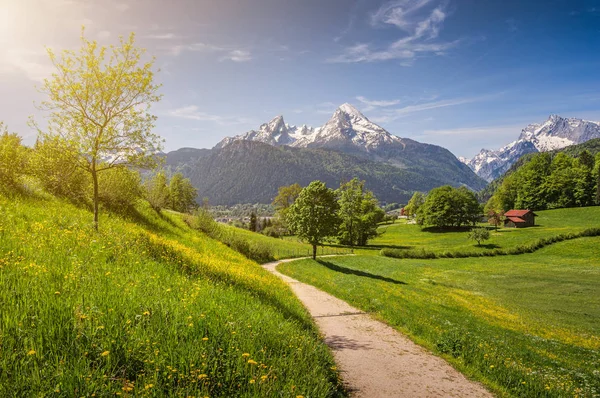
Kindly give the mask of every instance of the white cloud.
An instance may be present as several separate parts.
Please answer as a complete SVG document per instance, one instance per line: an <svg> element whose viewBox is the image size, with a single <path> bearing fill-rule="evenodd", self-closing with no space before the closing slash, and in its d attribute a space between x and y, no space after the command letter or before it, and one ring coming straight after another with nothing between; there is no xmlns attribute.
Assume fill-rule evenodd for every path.
<svg viewBox="0 0 600 398"><path fill-rule="evenodd" d="M393 106L399 104L401 101L397 99L395 100L370 100L362 96L358 96L355 98L367 107L361 109L365 112L368 112L377 108Z"/></svg>
<svg viewBox="0 0 600 398"><path fill-rule="evenodd" d="M197 105L189 105L183 107L171 110L168 113L169 116L179 118L204 122L212 122L221 125L226 125L247 124L252 122L249 118L227 117L211 114L201 111Z"/></svg>
<svg viewBox="0 0 600 398"><path fill-rule="evenodd" d="M359 43L348 47L339 55L326 60L335 63L375 62L398 59L402 61L401 65L410 66L416 57L427 55L443 55L448 50L458 45L460 41L456 40L449 42L432 42L438 37L444 21L447 17L444 5L437 4L432 10L431 6L437 3L433 0L401 0L386 3L370 16L370 21L374 27L391 25L403 31L405 36L389 44L378 47L368 43Z"/></svg>
<svg viewBox="0 0 600 398"><path fill-rule="evenodd" d="M401 108L391 109L381 109L380 114L370 119L376 122L389 122L404 117L413 113L446 107L457 106L469 103L480 102L496 98L503 93L497 93L483 96L456 98L430 102L420 103L406 106Z"/></svg>
<svg viewBox="0 0 600 398"><path fill-rule="evenodd" d="M97 37L102 40L102 39L106 39L110 37L111 36L111 32L106 30L104 30L97 33Z"/></svg>
<svg viewBox="0 0 600 398"><path fill-rule="evenodd" d="M178 44L168 47L166 50L174 56L178 56L185 52L199 52L220 54L219 61L221 61L246 62L252 60L252 54L247 50L235 49L199 42L186 44Z"/></svg>
<svg viewBox="0 0 600 398"><path fill-rule="evenodd" d="M162 34L152 34L144 36L144 38L159 40L171 40L180 38L181 37L173 33L164 33Z"/></svg>
<svg viewBox="0 0 600 398"><path fill-rule="evenodd" d="M220 62L221 61L229 60L235 62L247 62L251 60L252 58L251 54L249 51L241 50L235 50L231 51L226 55L220 58Z"/></svg>

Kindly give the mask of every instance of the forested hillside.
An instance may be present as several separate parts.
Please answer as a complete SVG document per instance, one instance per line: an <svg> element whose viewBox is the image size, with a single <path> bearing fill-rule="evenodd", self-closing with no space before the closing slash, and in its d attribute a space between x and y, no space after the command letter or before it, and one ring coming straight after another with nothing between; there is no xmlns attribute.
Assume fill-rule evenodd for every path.
<svg viewBox="0 0 600 398"><path fill-rule="evenodd" d="M247 141L236 141L220 149L214 149L208 154L202 153L192 162L183 162L180 151L170 152L166 158L167 166L174 170L179 170L190 179L199 192L199 197L208 197L211 204L223 204L227 205L252 202L270 203L277 193L278 187L295 183L305 186L313 180L320 180L332 187L356 177L366 182L366 188L373 191L380 200L391 202L407 202L414 191L427 191L435 187L447 184L457 186L466 179L471 182L473 189L480 189L486 184L465 167L457 169L452 165L430 164L426 166L423 159L410 166L403 168L331 150L295 148L285 146L277 147L259 142Z"/></svg>
<svg viewBox="0 0 600 398"><path fill-rule="evenodd" d="M494 194L502 184L505 179L514 173L520 168L535 158L538 154L531 153L523 156L515 163L511 166L509 170L500 177L491 182L482 190L478 194L479 200L484 202L494 195ZM574 158L579 156L582 152L587 151L593 156L596 156L600 151L600 139L593 139L584 143L570 146L560 149L548 152L547 153L552 157L559 153L564 153Z"/></svg>

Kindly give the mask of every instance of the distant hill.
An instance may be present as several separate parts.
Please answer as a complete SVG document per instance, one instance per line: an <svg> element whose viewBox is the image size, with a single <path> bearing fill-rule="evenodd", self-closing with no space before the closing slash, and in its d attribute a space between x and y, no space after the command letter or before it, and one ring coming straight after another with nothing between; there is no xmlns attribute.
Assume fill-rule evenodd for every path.
<svg viewBox="0 0 600 398"><path fill-rule="evenodd" d="M497 189L501 186L504 179L513 173L522 166L530 161L535 155L537 153L529 153L522 156L504 173L489 184L482 190L478 192L478 198L481 202L485 202L492 196L493 196ZM581 144L573 145L563 148L550 151L548 152L552 155L562 152L572 157L578 157L585 149L594 156L598 153L600 153L600 138L592 139Z"/></svg>
<svg viewBox="0 0 600 398"><path fill-rule="evenodd" d="M223 147L196 154L194 162L180 161L186 157L179 151L169 152L166 157L166 163L169 168L181 171L199 189L199 197L208 197L211 204L262 203L270 203L277 193L277 189L281 186L296 183L304 186L316 179L322 180L329 186L335 188L343 181L347 181L355 177L366 181L367 188L373 191L380 200L391 202L407 202L414 191L427 191L443 184L461 185L459 181L451 175L444 177L442 172L428 172L426 168L418 165L408 168L403 168L336 151L320 149L296 148L285 146L274 146L257 141L238 140ZM475 177L473 182L478 188L482 188L484 182Z"/></svg>

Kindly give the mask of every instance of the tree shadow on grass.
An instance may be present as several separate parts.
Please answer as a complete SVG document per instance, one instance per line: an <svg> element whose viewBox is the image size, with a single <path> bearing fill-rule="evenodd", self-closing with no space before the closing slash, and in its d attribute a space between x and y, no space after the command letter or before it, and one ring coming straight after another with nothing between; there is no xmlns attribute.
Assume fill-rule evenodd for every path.
<svg viewBox="0 0 600 398"><path fill-rule="evenodd" d="M497 249L502 247L496 244L481 244L479 247L487 249Z"/></svg>
<svg viewBox="0 0 600 398"><path fill-rule="evenodd" d="M339 266L330 262L321 260L317 260L317 262L333 271L342 273L361 277L365 277L390 283L401 285L406 285L406 282L400 281L390 278L357 270L352 269Z"/></svg>

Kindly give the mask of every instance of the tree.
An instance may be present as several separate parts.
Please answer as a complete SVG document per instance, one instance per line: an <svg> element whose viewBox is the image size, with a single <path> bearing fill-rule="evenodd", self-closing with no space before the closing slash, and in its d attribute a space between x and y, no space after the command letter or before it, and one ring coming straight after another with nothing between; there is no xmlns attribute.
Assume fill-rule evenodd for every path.
<svg viewBox="0 0 600 398"><path fill-rule="evenodd" d="M404 214L409 217L414 217L417 213L420 207L424 204L425 200L425 195L421 192L415 192L412 197L408 203L404 208Z"/></svg>
<svg viewBox="0 0 600 398"><path fill-rule="evenodd" d="M419 208L418 221L420 224L429 225L437 227L459 227L465 225L474 225L480 216L480 207L474 194L465 187L455 188L448 185L436 188L430 191L424 204Z"/></svg>
<svg viewBox="0 0 600 398"><path fill-rule="evenodd" d="M378 206L378 202L372 192L365 189L364 182L355 178L350 181L341 185L337 192L339 208L338 214L340 219L340 224L338 236L340 243L352 246L357 245L361 246L365 245L369 239L377 235L377 224L382 221L385 215L384 211Z"/></svg>
<svg viewBox="0 0 600 398"><path fill-rule="evenodd" d="M192 210L197 207L196 199L197 195L197 191L192 185L190 180L183 177L182 173L177 173L172 176L169 185L169 195L171 203L170 206L173 210L184 213Z"/></svg>
<svg viewBox="0 0 600 398"><path fill-rule="evenodd" d="M336 235L339 223L339 219L337 215L338 205L334 191L326 187L324 183L320 181L313 181L301 191L293 205L290 206L287 216L289 225L293 232L313 246L313 259L316 259L317 245L321 245L325 238Z"/></svg>
<svg viewBox="0 0 600 398"><path fill-rule="evenodd" d="M253 211L250 216L249 226L249 230L255 232L257 231L257 217L255 213Z"/></svg>
<svg viewBox="0 0 600 398"><path fill-rule="evenodd" d="M279 219L284 228L286 227L287 212L290 207L295 201L303 188L298 184L296 183L291 185L279 187L278 194L274 199L272 203L277 213Z"/></svg>
<svg viewBox="0 0 600 398"><path fill-rule="evenodd" d="M490 233L488 229L484 227L481 227L477 228L472 228L468 235L469 239L477 241L479 247L480 245L481 247L481 242L490 239Z"/></svg>
<svg viewBox="0 0 600 398"><path fill-rule="evenodd" d="M77 166L91 174L93 189L94 229L98 230L98 195L99 191L98 174L113 167L124 167L130 165L150 168L156 161L155 153L161 149L162 140L151 132L157 117L149 113L151 104L159 101L161 96L156 93L160 86L153 83L154 74L152 70L154 59L143 63L144 50L134 47L134 33L127 39L121 38L118 45L107 48L85 38L82 30L81 47L78 52L65 50L59 58L50 48L48 54L57 71L42 84L41 92L48 94L48 99L41 103L40 109L49 112L47 133L39 133L63 137L76 155L75 159Z"/></svg>
<svg viewBox="0 0 600 398"><path fill-rule="evenodd" d="M18 177L22 174L25 168L27 159L27 148L21 145L21 138L15 133L9 133L7 129L1 121L0 124L0 186L9 187L16 187Z"/></svg>
<svg viewBox="0 0 600 398"><path fill-rule="evenodd" d="M170 204L168 180L164 171L159 171L144 183L146 198L155 211L160 212L162 208L166 208Z"/></svg>

